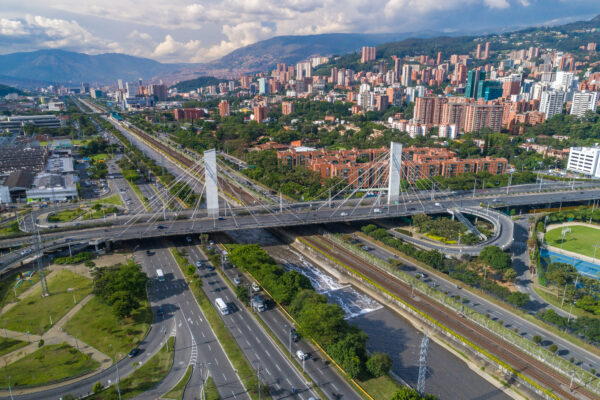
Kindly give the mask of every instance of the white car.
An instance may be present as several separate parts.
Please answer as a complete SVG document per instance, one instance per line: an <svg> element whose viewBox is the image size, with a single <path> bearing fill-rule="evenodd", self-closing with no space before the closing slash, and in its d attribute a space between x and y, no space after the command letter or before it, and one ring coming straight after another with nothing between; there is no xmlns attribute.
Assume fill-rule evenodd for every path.
<svg viewBox="0 0 600 400"><path fill-rule="evenodd" d="M346 212L341 212L340 215L341 216L343 217L348 216L348 213Z"/></svg>
<svg viewBox="0 0 600 400"><path fill-rule="evenodd" d="M201 260L197 260L199 261L196 261L196 265L199 269L200 268L204 265L203 264Z"/></svg>
<svg viewBox="0 0 600 400"><path fill-rule="evenodd" d="M442 207L440 203L436 202L435 205L435 206L440 207Z"/></svg>
<svg viewBox="0 0 600 400"><path fill-rule="evenodd" d="M241 283L241 282L240 278L236 276L236 277L233 278L233 281L235 285L240 285Z"/></svg>
<svg viewBox="0 0 600 400"><path fill-rule="evenodd" d="M308 354L303 352L302 350L298 350L296 353L296 355L300 361L302 361L308 359Z"/></svg>
<svg viewBox="0 0 600 400"><path fill-rule="evenodd" d="M382 210L380 208L376 208L372 211L375 213L382 213Z"/></svg>

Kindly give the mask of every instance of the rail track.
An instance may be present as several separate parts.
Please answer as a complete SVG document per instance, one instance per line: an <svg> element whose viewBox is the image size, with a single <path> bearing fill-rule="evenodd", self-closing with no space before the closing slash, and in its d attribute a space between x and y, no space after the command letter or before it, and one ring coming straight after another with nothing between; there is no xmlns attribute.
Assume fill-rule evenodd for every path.
<svg viewBox="0 0 600 400"><path fill-rule="evenodd" d="M355 270L405 302L417 308L456 333L503 361L522 374L526 375L559 398L572 399L599 399L596 395L575 382L570 390L571 380L540 361L530 356L514 346L480 326L464 318L431 299L422 295L412 296L412 288L398 278L367 263L348 251L338 246L332 246L328 239L319 235L304 236L303 239L319 250L326 254L330 254L341 262Z"/></svg>

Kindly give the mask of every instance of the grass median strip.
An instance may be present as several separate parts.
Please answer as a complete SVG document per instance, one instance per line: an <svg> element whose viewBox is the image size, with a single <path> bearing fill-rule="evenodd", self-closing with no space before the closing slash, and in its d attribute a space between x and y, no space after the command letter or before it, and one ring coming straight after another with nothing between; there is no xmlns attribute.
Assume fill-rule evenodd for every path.
<svg viewBox="0 0 600 400"><path fill-rule="evenodd" d="M28 342L9 338L0 338L0 356L3 355L8 354L16 350L29 344Z"/></svg>
<svg viewBox="0 0 600 400"><path fill-rule="evenodd" d="M170 250L189 283L189 286L201 309L205 317L223 348L227 356L248 392L253 399L258 399L258 381L255 372L248 361L245 357L241 349L202 289L202 283L201 279L186 272L187 258L183 256L175 257L178 253L175 248ZM262 392L262 398L271 398L263 393Z"/></svg>
<svg viewBox="0 0 600 400"><path fill-rule="evenodd" d="M120 381L121 398L126 399L136 397L142 393L151 389L163 380L170 370L173 363L174 346L175 338L171 336L160 350L149 360L127 377ZM117 387L113 385L99 393L93 395L88 399L95 400L105 400L117 398Z"/></svg>
<svg viewBox="0 0 600 400"><path fill-rule="evenodd" d="M182 400L184 393L185 389L193 371L193 366L189 365L184 375L178 383L166 394L160 398L166 399L177 400Z"/></svg>

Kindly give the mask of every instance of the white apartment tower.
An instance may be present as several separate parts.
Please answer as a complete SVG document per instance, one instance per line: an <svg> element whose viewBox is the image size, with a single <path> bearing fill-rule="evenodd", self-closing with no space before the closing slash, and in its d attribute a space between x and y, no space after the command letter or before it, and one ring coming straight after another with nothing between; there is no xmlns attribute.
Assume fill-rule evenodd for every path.
<svg viewBox="0 0 600 400"><path fill-rule="evenodd" d="M587 111L596 111L598 104L600 93L591 91L578 91L574 93L570 114L575 115L579 117L583 117Z"/></svg>

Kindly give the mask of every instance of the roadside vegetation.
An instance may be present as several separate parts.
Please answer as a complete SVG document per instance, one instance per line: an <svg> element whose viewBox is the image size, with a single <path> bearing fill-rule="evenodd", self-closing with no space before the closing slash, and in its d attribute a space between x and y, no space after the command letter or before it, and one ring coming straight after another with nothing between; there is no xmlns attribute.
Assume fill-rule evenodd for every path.
<svg viewBox="0 0 600 400"><path fill-rule="evenodd" d="M175 338L170 336L166 343L156 354L128 376L120 381L121 398L126 399L133 398L151 389L163 380L171 368L173 361ZM94 394L87 398L91 400L109 400L118 399L118 395L116 385L112 385L104 390L100 386L95 386Z"/></svg>

